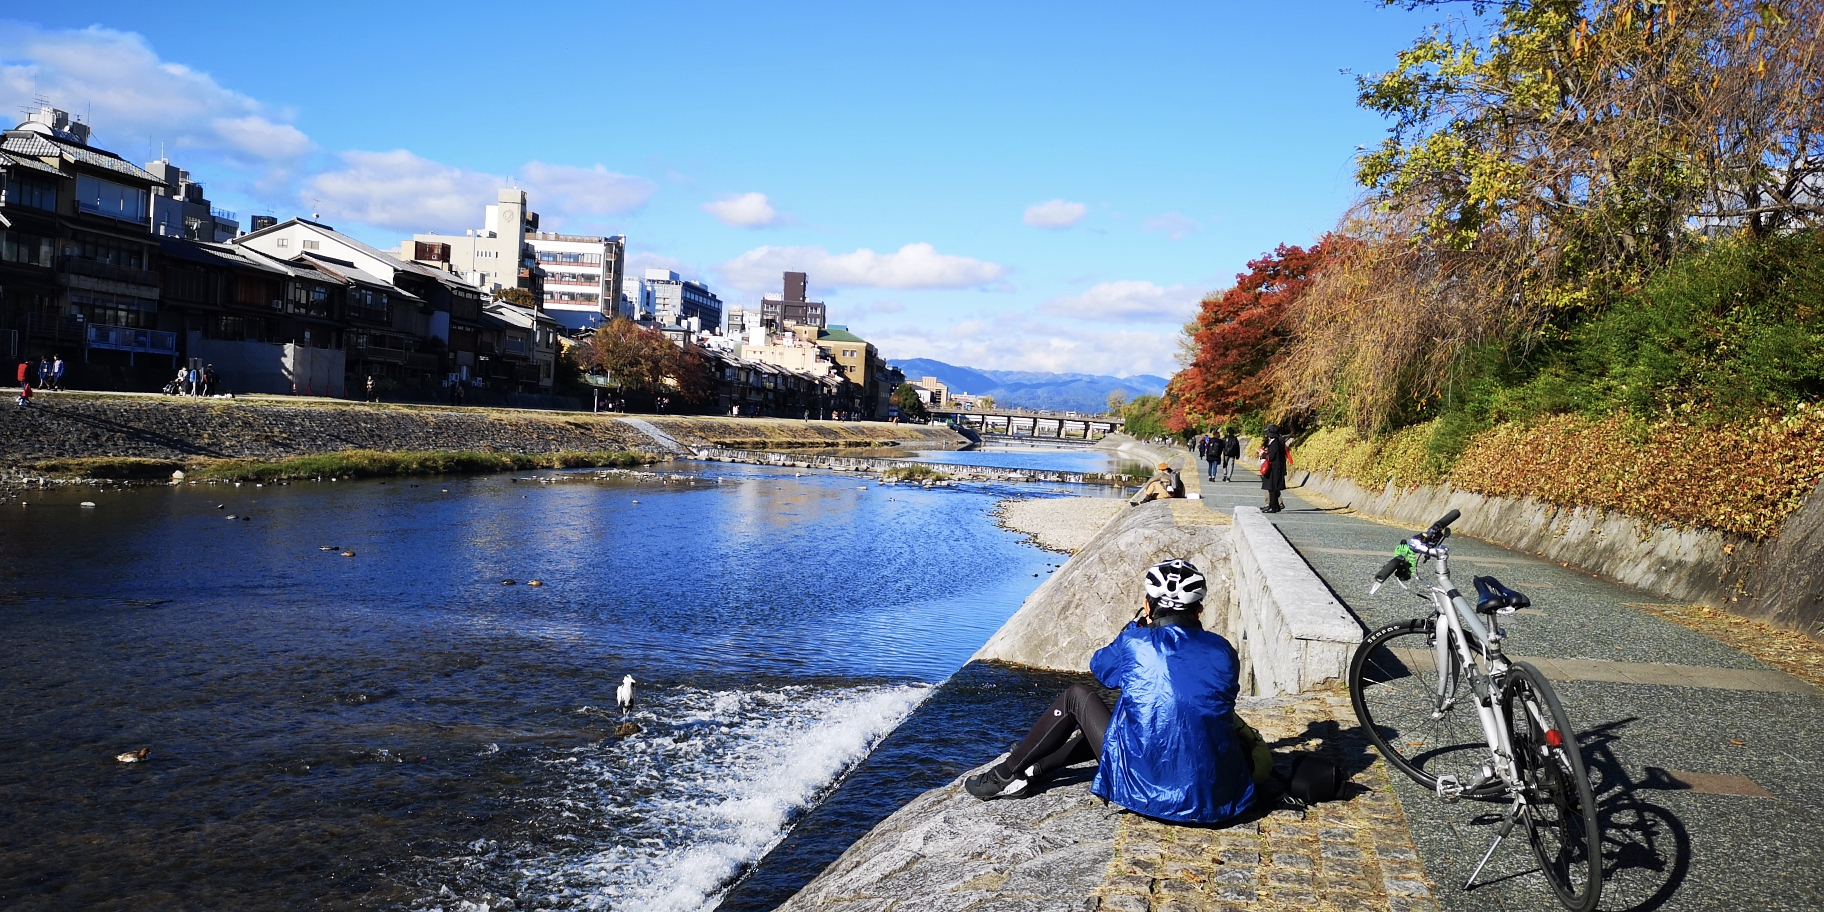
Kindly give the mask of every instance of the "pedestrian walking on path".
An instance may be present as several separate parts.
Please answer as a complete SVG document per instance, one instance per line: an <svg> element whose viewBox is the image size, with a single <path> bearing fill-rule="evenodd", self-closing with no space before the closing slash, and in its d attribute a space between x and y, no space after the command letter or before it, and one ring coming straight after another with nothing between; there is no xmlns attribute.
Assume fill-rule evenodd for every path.
<svg viewBox="0 0 1824 912"><path fill-rule="evenodd" d="M52 372L52 366L49 356L41 357L37 370L37 387L41 389L45 388L50 381L50 377Z"/></svg>
<svg viewBox="0 0 1824 912"><path fill-rule="evenodd" d="M201 382L199 370L193 366L186 371L187 388L189 395L194 396L200 395Z"/></svg>
<svg viewBox="0 0 1824 912"><path fill-rule="evenodd" d="M22 386L28 381L29 362L22 362L18 365L16 380L18 384Z"/></svg>
<svg viewBox="0 0 1824 912"><path fill-rule="evenodd" d="M21 388L16 400L17 405L21 408L25 408L30 406L33 395L33 390L28 381L21 384Z"/></svg>
<svg viewBox="0 0 1824 912"><path fill-rule="evenodd" d="M63 378L65 370L65 363L59 354L53 357L51 376L50 389L61 391L63 390Z"/></svg>
<svg viewBox="0 0 1824 912"><path fill-rule="evenodd" d="M1235 464L1241 456L1241 444L1234 428L1230 427L1221 442L1224 473L1222 481L1227 482L1232 481Z"/></svg>
<svg viewBox="0 0 1824 912"><path fill-rule="evenodd" d="M1270 424L1265 427L1266 442L1260 452L1262 460L1262 487L1267 493L1267 502L1263 512L1276 513L1282 511L1281 492L1285 489L1288 464L1288 456L1285 439L1279 432L1277 425Z"/></svg>
<svg viewBox="0 0 1824 912"><path fill-rule="evenodd" d="M377 402L375 378L371 374L366 377L366 387L367 401L372 402Z"/></svg>

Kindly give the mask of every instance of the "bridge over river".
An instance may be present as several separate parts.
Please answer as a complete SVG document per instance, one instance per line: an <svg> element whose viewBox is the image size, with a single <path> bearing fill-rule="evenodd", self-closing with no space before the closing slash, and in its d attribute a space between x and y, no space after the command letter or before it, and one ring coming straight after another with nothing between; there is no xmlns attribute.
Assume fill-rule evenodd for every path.
<svg viewBox="0 0 1824 912"><path fill-rule="evenodd" d="M1123 418L1107 416L1087 416L1080 413L1016 409L963 409L951 407L932 407L929 412L933 419L952 422L986 435L1094 441L1123 427Z"/></svg>

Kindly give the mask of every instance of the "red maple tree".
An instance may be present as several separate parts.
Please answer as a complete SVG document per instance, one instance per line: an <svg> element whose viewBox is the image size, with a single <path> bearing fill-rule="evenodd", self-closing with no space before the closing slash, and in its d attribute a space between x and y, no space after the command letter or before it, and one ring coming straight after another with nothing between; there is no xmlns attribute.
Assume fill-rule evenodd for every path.
<svg viewBox="0 0 1824 912"><path fill-rule="evenodd" d="M1193 338L1197 350L1191 364L1174 377L1166 395L1169 404L1168 426L1180 433L1207 429L1264 411L1270 405L1271 393L1267 381L1268 369L1286 341L1285 315L1287 306L1304 292L1335 242L1328 234L1309 248L1281 244L1270 253L1247 263L1249 271L1238 275L1234 287L1203 299Z"/></svg>

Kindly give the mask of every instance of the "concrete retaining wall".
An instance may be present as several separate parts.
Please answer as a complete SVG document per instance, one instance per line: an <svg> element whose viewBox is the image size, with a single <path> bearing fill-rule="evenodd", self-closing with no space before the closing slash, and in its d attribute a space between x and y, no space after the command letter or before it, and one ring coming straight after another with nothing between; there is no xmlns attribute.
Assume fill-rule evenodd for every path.
<svg viewBox="0 0 1824 912"><path fill-rule="evenodd" d="M1012 482L1041 482L1130 486L1134 481L1124 476L1107 474L999 468L896 459L815 454L767 452L705 447L693 449L696 458L712 461L857 472L878 473L891 469L919 466L940 472L954 480Z"/></svg>
<svg viewBox="0 0 1824 912"><path fill-rule="evenodd" d="M1454 507L1463 513L1451 530L1528 552L1628 584L1658 596L1727 608L1736 604L1743 581L1758 549L1746 538L1708 530L1649 525L1632 516L1605 510L1556 506L1531 499L1486 496L1445 485L1398 488L1391 483L1379 491L1369 491L1350 479L1327 473L1297 473L1303 491L1315 493L1366 515L1420 530Z"/></svg>
<svg viewBox="0 0 1824 912"><path fill-rule="evenodd" d="M1022 606L972 658L1059 671L1087 672L1090 655L1111 641L1132 618L1143 600L1142 575L1147 567L1170 558L1187 559L1204 571L1209 589L1206 605L1228 606L1233 588L1228 517L1205 509L1200 502L1162 499L1120 512L1027 599ZM1227 634L1218 620L1206 607L1206 623L1215 631Z"/></svg>
<svg viewBox="0 0 1824 912"><path fill-rule="evenodd" d="M1234 507L1233 558L1237 610L1235 622L1242 639L1237 644L1244 658L1243 694L1270 696L1307 692L1344 677L1355 648L1363 638L1363 628L1271 522L1255 506Z"/></svg>

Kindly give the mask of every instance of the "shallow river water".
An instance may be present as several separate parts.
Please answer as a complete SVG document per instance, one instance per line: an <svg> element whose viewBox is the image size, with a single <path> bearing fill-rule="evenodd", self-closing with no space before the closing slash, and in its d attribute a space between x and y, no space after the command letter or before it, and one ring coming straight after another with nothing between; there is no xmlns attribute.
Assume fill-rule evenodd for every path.
<svg viewBox="0 0 1824 912"><path fill-rule="evenodd" d="M0 505L0 719L0 908L458 909L545 908L688 910L707 907L999 626L1058 559L995 527L987 513L1007 490L880 487L852 477L677 463L678 480L598 478L594 472L413 480L33 492ZM617 709L613 692L626 673L638 679L633 709ZM146 763L120 764L114 755L143 747Z"/></svg>

